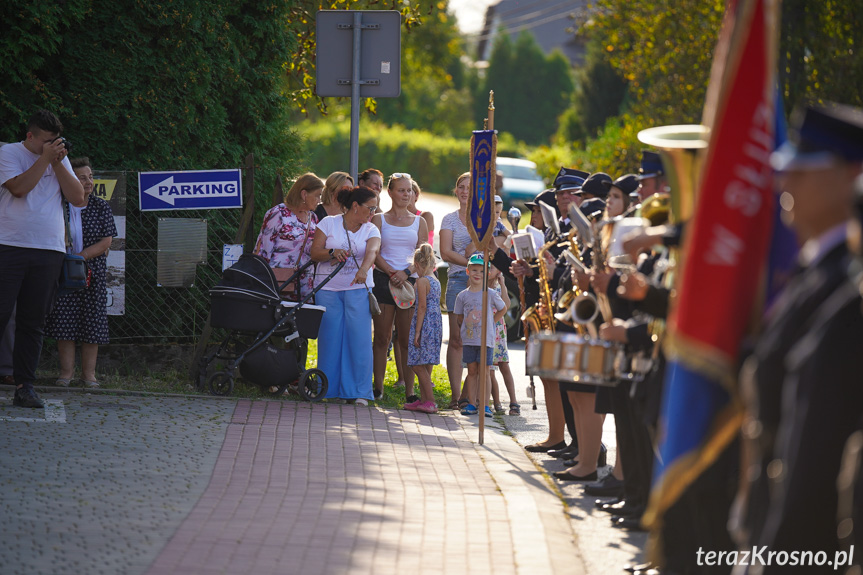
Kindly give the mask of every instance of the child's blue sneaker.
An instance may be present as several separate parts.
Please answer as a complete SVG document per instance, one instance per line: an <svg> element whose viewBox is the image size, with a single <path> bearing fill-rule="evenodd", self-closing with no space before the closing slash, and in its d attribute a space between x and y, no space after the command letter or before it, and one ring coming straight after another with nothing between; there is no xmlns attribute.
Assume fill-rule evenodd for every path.
<svg viewBox="0 0 863 575"><path fill-rule="evenodd" d="M485 406L485 416L488 417L493 417L493 414L491 409L489 406Z"/></svg>
<svg viewBox="0 0 863 575"><path fill-rule="evenodd" d="M460 412L463 415L476 415L478 412L477 408L473 405L469 403L463 407Z"/></svg>

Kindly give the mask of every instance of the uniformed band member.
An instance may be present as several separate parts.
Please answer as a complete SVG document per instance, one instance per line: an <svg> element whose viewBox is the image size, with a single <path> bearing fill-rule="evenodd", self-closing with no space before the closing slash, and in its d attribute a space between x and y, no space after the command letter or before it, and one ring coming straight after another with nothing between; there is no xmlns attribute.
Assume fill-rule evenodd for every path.
<svg viewBox="0 0 863 575"><path fill-rule="evenodd" d="M783 214L801 241L799 269L774 305L752 357L746 363L741 377L749 418L743 427L747 456L740 498L740 516L735 518L741 549L764 546L771 551L824 553L832 560L839 547L837 532L837 479L843 447L863 416L863 320L859 287L848 278L850 258L846 234L853 215L854 183L863 168L863 110L831 104L797 111L792 119L797 138L774 155L773 166L780 174ZM789 573L789 566L740 566L734 573ZM793 573L824 573L823 566L795 566Z"/></svg>
<svg viewBox="0 0 863 575"><path fill-rule="evenodd" d="M596 507L612 514L612 525L626 529L641 530L641 518L646 508L649 494L653 454L651 436L644 418L642 394L635 391L646 382L623 379L616 387L599 389L597 403L607 394L614 415L619 462L622 460L625 476L621 482L610 473L600 482L586 486L585 493L592 495L615 495L612 500L597 499ZM615 316L600 327L599 339L622 343L630 357L639 352L644 360L653 356L652 328L654 318L666 319L668 294L665 289L659 298L646 298L649 284L646 279L652 275L654 265L659 256L659 252L650 252L637 260L639 273L629 275L642 278L641 290L632 289L633 281L623 278L627 285L618 293L622 278L611 270L594 270L591 282L595 290L606 295ZM638 181L634 175L625 175L610 184L631 197L637 197ZM658 299L661 309L651 309L651 304ZM645 376L656 377L648 372Z"/></svg>

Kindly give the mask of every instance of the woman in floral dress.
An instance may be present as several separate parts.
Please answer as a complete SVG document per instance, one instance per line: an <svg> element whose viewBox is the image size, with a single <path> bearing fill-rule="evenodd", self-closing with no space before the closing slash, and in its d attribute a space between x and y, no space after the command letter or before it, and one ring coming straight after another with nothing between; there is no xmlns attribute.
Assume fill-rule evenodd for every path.
<svg viewBox="0 0 863 575"><path fill-rule="evenodd" d="M324 185L320 178L312 173L306 173L297 179L286 195L284 202L272 208L265 214L254 252L264 258L273 270L280 284L287 280L297 269L311 259L310 251L318 220L313 210L319 203ZM303 273L297 286L287 286L284 294L291 299L298 299L312 290L314 285L314 270L310 269Z"/></svg>

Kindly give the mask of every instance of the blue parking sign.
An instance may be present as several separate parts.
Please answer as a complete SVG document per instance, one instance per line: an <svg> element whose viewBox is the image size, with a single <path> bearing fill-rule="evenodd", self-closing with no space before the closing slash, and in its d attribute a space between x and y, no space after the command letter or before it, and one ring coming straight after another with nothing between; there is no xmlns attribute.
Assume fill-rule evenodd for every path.
<svg viewBox="0 0 863 575"><path fill-rule="evenodd" d="M145 211L170 210L190 210L236 208L242 207L241 170L237 169L219 170L165 172L139 172L139 194L140 210Z"/></svg>

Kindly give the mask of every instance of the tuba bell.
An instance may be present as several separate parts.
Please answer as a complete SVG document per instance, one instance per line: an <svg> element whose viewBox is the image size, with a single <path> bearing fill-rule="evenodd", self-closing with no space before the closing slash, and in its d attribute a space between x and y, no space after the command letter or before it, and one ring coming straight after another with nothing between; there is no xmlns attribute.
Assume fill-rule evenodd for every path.
<svg viewBox="0 0 863 575"><path fill-rule="evenodd" d="M671 218L672 223L690 220L693 214L703 158L703 151L708 146L709 128L702 125L685 124L655 127L640 131L637 136L639 141L657 148L660 154L671 191Z"/></svg>

